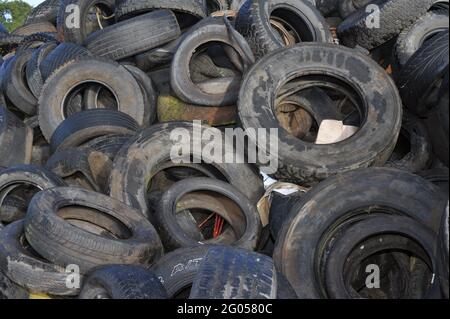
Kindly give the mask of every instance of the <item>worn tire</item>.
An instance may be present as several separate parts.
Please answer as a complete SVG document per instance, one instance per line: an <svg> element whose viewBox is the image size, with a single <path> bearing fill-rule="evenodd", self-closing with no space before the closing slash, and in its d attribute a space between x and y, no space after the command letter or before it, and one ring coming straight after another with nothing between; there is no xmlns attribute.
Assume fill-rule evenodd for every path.
<svg viewBox="0 0 450 319"><path fill-rule="evenodd" d="M427 169L431 161L432 153L432 149L431 140L426 127L422 120L418 118L409 112L405 112L403 120L402 129L400 134L408 140L410 144L409 151L403 158L387 162L386 166L406 170L415 173Z"/></svg>
<svg viewBox="0 0 450 319"><path fill-rule="evenodd" d="M114 167L111 176L109 186L111 196L139 210L147 216L151 215L149 209L146 197L147 188L152 178L160 168L162 163L170 159L172 141L170 137L172 130L177 129L184 129L192 135L194 127L192 123L175 122L173 123L161 124L155 125L139 134L127 143L117 155L114 163ZM261 177L254 171L250 165L244 164L234 164L214 163L210 165L226 176L226 180L249 198L251 202L256 204L264 193ZM191 153L197 161L199 154L192 149ZM146 160L144 160L136 151L138 149L140 154L145 154ZM249 188L248 185L254 185ZM206 127L203 127L203 132Z"/></svg>
<svg viewBox="0 0 450 319"><path fill-rule="evenodd" d="M204 0L192 0L188 1L182 0L116 0L116 19L122 20L151 11L161 9L167 9L172 11L191 15L196 18L201 19L206 17L206 9Z"/></svg>
<svg viewBox="0 0 450 319"><path fill-rule="evenodd" d="M64 267L71 264L79 265L81 273L85 274L94 267L111 264L124 264L147 265L162 255L162 245L158 235L153 227L140 213L129 207L104 195L75 188L56 188L38 193L32 200L25 222L25 235L30 244L40 255L56 264ZM116 240L104 235L99 236L72 225L63 218L68 218L85 220L116 232ZM57 212L60 208L73 205L85 207L97 210L93 212L88 211L84 214L77 212L72 217L69 210L67 215L60 217Z"/></svg>
<svg viewBox="0 0 450 319"><path fill-rule="evenodd" d="M409 27L429 10L434 0L377 0L372 3L378 6L379 10L380 24L381 28L369 28L367 25L367 19L371 17L372 12L367 12L365 6L351 15L338 26L338 35L343 45L350 47L355 47L358 45L368 50L371 50L387 42L397 36L400 32Z"/></svg>
<svg viewBox="0 0 450 319"><path fill-rule="evenodd" d="M272 259L269 257L256 253L224 246L220 246L211 248L203 259L201 265L195 278L189 299L278 299L282 290L293 291L288 283L282 286L277 278L281 275L276 272ZM296 299L295 293L290 293L290 299ZM288 295L284 297L288 300Z"/></svg>
<svg viewBox="0 0 450 319"><path fill-rule="evenodd" d="M7 97L15 107L27 115L31 116L37 114L37 99L30 91L24 77L27 63L33 53L33 50L27 50L15 55L10 62L5 70L6 74L6 78L4 80L4 91Z"/></svg>
<svg viewBox="0 0 450 319"><path fill-rule="evenodd" d="M260 59L267 54L275 50L285 46L280 37L272 27L270 23L271 16L277 10L282 10L280 19L286 20L298 34L302 42L313 42L332 43L333 39L327 23L319 11L308 2L299 0L273 0L269 1L255 0L247 0L240 9L236 22L236 28L245 38L248 42L256 58Z"/></svg>
<svg viewBox="0 0 450 319"><path fill-rule="evenodd" d="M48 79L54 71L67 63L82 57L93 56L90 52L83 47L79 45L71 43L61 43L55 48L46 55L42 60L39 67L42 77L44 81Z"/></svg>
<svg viewBox="0 0 450 319"><path fill-rule="evenodd" d="M65 181L70 186L82 188L95 191L102 193L106 193L108 180L112 167L112 160L107 155L89 148L78 149L80 148L75 148L57 152L50 157L45 164L45 168L51 171Z"/></svg>
<svg viewBox="0 0 450 319"><path fill-rule="evenodd" d="M262 227L260 218L255 205L250 202L243 194L227 183L213 179L207 178L189 178L176 183L163 194L155 213L155 224L167 249L172 250L183 247L196 246L202 244L229 244L235 247L251 250L255 250L259 239ZM241 230L233 229L236 236L242 236L237 238L235 242L230 242L220 237L200 242L196 239L190 237L183 229L177 221L176 212L176 208L179 201L183 196L196 191L206 191L224 196L239 206L241 212L241 216L234 215L234 211L229 211L215 212L222 216L232 227L237 225L244 226Z"/></svg>
<svg viewBox="0 0 450 319"><path fill-rule="evenodd" d="M419 19L409 28L402 31L397 40L395 49L397 60L400 66L406 65L408 61L421 47L426 41L430 39L438 33L449 28L449 19L448 12L440 11L430 11Z"/></svg>
<svg viewBox="0 0 450 319"><path fill-rule="evenodd" d="M64 115L60 110L66 99L66 95L76 86L87 82L100 83L107 86L116 96L118 106L118 110L132 117L139 125L143 124L145 106L141 90L138 84L131 74L122 66L114 62L99 58L84 58L65 65L58 69L45 83L39 102L39 124L46 140L50 141L52 135L61 122L65 119ZM53 89L58 86L58 90Z"/></svg>
<svg viewBox="0 0 450 319"><path fill-rule="evenodd" d="M225 89L221 88L217 93L208 93L193 82L189 66L195 52L199 47L212 41L223 43L232 47L243 60L247 57L247 52L251 52L249 47L242 48L240 43L246 41L239 35L240 40L239 42L229 35L228 29L221 19L210 18L203 21L189 33L180 45L173 59L171 74L171 87L178 97L184 101L195 105L212 106L228 106L236 104L239 90L240 79L235 76ZM221 80L220 78L215 80Z"/></svg>
<svg viewBox="0 0 450 319"><path fill-rule="evenodd" d="M365 257L378 253L391 251L395 253L400 251L405 254L409 253L416 259L426 263L429 268L430 276L435 273L436 267L436 260L432 257L433 253L436 234L426 227L410 218L402 216L381 216L365 220L350 226L334 243L328 256L325 277L327 297L333 299L354 299L363 298L347 286L350 285L346 272L353 268L354 263L362 263ZM414 299L414 295L419 292L407 289L401 292L403 298ZM429 292L431 287L427 287L420 291L417 297L426 298ZM396 277L390 280L391 284L400 277L398 273ZM379 265L379 268L383 277L383 265ZM379 287L386 291L390 290L388 287ZM373 243L366 242L369 238ZM390 236L390 240L386 239ZM412 275L407 274L407 277Z"/></svg>
<svg viewBox="0 0 450 319"><path fill-rule="evenodd" d="M23 25L19 27L12 32L10 33L13 35L25 36L29 36L36 33L56 33L57 31L55 27L52 23L44 21L45 22L35 22L28 24Z"/></svg>
<svg viewBox="0 0 450 319"><path fill-rule="evenodd" d="M4 221L11 222L25 217L25 214L18 216L13 216L13 219L7 218L1 208L4 202L12 191L19 189L24 186L32 186L41 190L64 186L66 185L60 178L48 170L31 165L17 165L0 171L0 222ZM26 208L29 204L29 202L24 202ZM26 201L26 198L21 198L25 201Z"/></svg>
<svg viewBox="0 0 450 319"><path fill-rule="evenodd" d="M171 41L176 39L181 35L181 31L175 16L170 10L158 10L134 18L123 21L95 32L90 35L85 39L84 44L89 51L98 56L103 56L114 60L118 60L133 56L163 45ZM133 30L132 34L129 30Z"/></svg>
<svg viewBox="0 0 450 319"><path fill-rule="evenodd" d="M115 265L111 265L96 269L90 274L84 283L78 299L120 299L124 300L161 299L167 299L167 293L157 277L151 272L143 268L137 266Z"/></svg>
<svg viewBox="0 0 450 319"><path fill-rule="evenodd" d="M339 226L347 224L356 219L361 220L375 215L385 216L393 213L411 218L427 227L436 233L439 227L443 209L447 205L448 199L438 188L420 177L404 171L384 168L369 168L356 170L342 175L327 179L305 195L301 200L292 210L284 225L275 247L274 258L277 269L285 275L300 298L313 299L324 297L317 274L321 266L320 262L324 257L327 242L339 230ZM364 192L356 191L363 188Z"/></svg>
<svg viewBox="0 0 450 319"><path fill-rule="evenodd" d="M190 290L203 259L208 251L213 246L207 245L194 246L196 247L181 248L173 251L166 254L152 266L150 270L157 276L164 286L168 294L171 299L179 297L182 293L183 297L188 289Z"/></svg>
<svg viewBox="0 0 450 319"><path fill-rule="evenodd" d="M19 164L29 164L31 160L32 147L33 143L33 133L32 129L28 127L18 118L4 107L0 106L0 151L2 155L0 157L0 167L8 167Z"/></svg>
<svg viewBox="0 0 450 319"><path fill-rule="evenodd" d="M55 131L52 136L50 144L52 153L58 151L77 147L97 137L112 134L119 134L123 135L130 134L134 134L139 130L139 126L135 120L126 114L118 111L103 109L94 109L77 113L62 122Z"/></svg>
<svg viewBox="0 0 450 319"><path fill-rule="evenodd" d="M352 170L358 167L381 166L388 160L395 146L401 128L402 114L402 106L400 97L394 83L384 70L366 56L354 50L329 44L304 44L272 53L253 66L244 79L240 93L238 109L243 128L279 128L278 172L269 172L278 179L296 183L311 184L333 175ZM324 76L323 81L332 81L336 78L345 79L347 84L354 88L362 99L364 106L361 112L371 119L366 121L354 136L337 144L320 145L304 142L282 129L275 115L275 99L279 89L288 78L311 73ZM250 136L250 141L263 149L267 153L266 145L257 145L258 141ZM267 110L261 113L261 109Z"/></svg>
<svg viewBox="0 0 450 319"><path fill-rule="evenodd" d="M41 257L32 252L24 239L24 222L21 220L6 226L0 233L0 270L8 276L15 283L25 288L32 293L48 294L58 296L75 296L79 294L79 289L68 289L67 284L68 273L63 268L55 265L48 262Z"/></svg>
<svg viewBox="0 0 450 319"><path fill-rule="evenodd" d="M396 81L405 106L413 112L420 116L426 116L431 109L436 106L427 104L431 92L435 89L436 85L440 82L448 71L449 65L449 30L439 33L427 42L411 57L398 75Z"/></svg>

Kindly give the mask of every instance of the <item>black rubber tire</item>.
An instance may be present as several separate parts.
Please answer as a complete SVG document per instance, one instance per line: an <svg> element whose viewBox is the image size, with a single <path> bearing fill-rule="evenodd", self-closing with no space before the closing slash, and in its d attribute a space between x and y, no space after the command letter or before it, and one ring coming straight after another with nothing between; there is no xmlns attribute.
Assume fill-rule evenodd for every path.
<svg viewBox="0 0 450 319"><path fill-rule="evenodd" d="M415 173L427 169L431 163L432 153L432 149L431 140L426 127L422 120L409 112L404 112L402 128L400 135L403 135L410 143L410 151L402 158L394 161L389 160L385 166L395 168L406 170Z"/></svg>
<svg viewBox="0 0 450 319"><path fill-rule="evenodd" d="M33 50L27 50L15 55L5 70L6 76L4 84L4 91L9 101L17 108L25 114L31 116L37 114L37 99L30 91L24 77L26 70L27 63L33 54Z"/></svg>
<svg viewBox="0 0 450 319"><path fill-rule="evenodd" d="M186 37L180 45L173 59L171 74L171 86L173 90L180 99L184 101L195 105L212 106L227 106L236 104L239 90L240 81L234 80L225 91L223 90L215 94L207 93L194 83L191 77L189 66L195 51L203 45L214 41L229 45L237 52L240 57L244 59L246 56L246 52L251 52L249 47L243 49L238 42L229 35L228 29L221 19L210 18L201 22L201 25L195 27ZM239 34L240 41L246 42Z"/></svg>
<svg viewBox="0 0 450 319"><path fill-rule="evenodd" d="M0 271L0 300L5 299L11 299L15 300L22 299L28 299L29 297L29 293L22 287L21 287L13 282L5 275Z"/></svg>
<svg viewBox="0 0 450 319"><path fill-rule="evenodd" d="M313 299L324 297L319 286L317 275L321 259L329 239L339 230L339 226L348 223L356 218L361 219L376 215L395 214L409 217L429 228L436 233L439 228L443 209L448 204L448 197L442 194L438 188L420 177L404 171L384 168L370 168L357 170L335 177L328 179L306 194L298 204L293 208L289 217L285 222L275 247L274 258L277 269L285 275L300 298Z"/></svg>
<svg viewBox="0 0 450 319"><path fill-rule="evenodd" d="M167 293L158 278L151 272L143 268L136 266L112 265L99 268L95 270L91 273L83 284L84 285L78 299L120 299L124 300L161 299L168 299Z"/></svg>
<svg viewBox="0 0 450 319"><path fill-rule="evenodd" d="M289 195L284 195L274 191L272 194L272 198L270 207L269 218L269 223L270 233L275 242L281 231L283 225L285 221L289 216L292 209L296 204L304 195L303 193L299 192Z"/></svg>
<svg viewBox="0 0 450 319"><path fill-rule="evenodd" d="M272 258L256 253L224 246L212 247L203 259L200 267L194 281L189 299L278 299L282 289L291 290L289 285L282 287L278 282L278 277L281 275L276 272ZM293 299L297 298L293 292L289 298Z"/></svg>
<svg viewBox="0 0 450 319"><path fill-rule="evenodd" d="M407 64L408 60L419 50L426 41L430 39L438 33L444 31L449 28L449 19L448 12L440 11L430 11L419 19L409 28L402 31L397 39L396 48L395 47L397 61L400 66L401 67Z"/></svg>
<svg viewBox="0 0 450 319"><path fill-rule="evenodd" d="M170 137L172 130L177 129L184 129L192 135L194 127L192 123L175 122L155 125L137 135L126 144L117 155L114 164L109 186L111 196L139 210L148 217L150 214L146 194L151 178L170 157L173 142ZM215 163L211 160L211 166L221 172L229 183L235 187L249 198L251 202L256 204L264 193L262 179L259 174L249 164L235 164ZM135 149L139 149L141 154L146 154L146 161L134 151ZM194 153L191 149L193 157L197 160L199 154ZM208 128L202 126L202 132ZM209 165L202 164L205 168ZM247 186L252 184L252 188Z"/></svg>
<svg viewBox="0 0 450 319"><path fill-rule="evenodd" d="M9 34L9 32L5 26L2 24L4 23L0 23L0 33L1 35L5 35Z"/></svg>
<svg viewBox="0 0 450 319"><path fill-rule="evenodd" d="M4 197L0 207L0 229L2 228L2 224L8 224L15 221L22 219L26 215L27 207L27 201L20 196L14 195L11 195Z"/></svg>
<svg viewBox="0 0 450 319"><path fill-rule="evenodd" d="M447 72L449 67L449 30L440 33L425 43L409 60L399 73L396 81L405 106L413 112L420 116L426 116L430 109L436 105L429 105L427 101L431 93Z"/></svg>
<svg viewBox="0 0 450 319"><path fill-rule="evenodd" d="M144 99L145 110L144 121L144 126L147 127L151 125L155 122L157 115L157 99L158 95L155 88L154 84L151 78L147 74L137 67L130 65L123 66L132 74L139 85L141 89Z"/></svg>
<svg viewBox="0 0 450 319"><path fill-rule="evenodd" d="M71 289L67 287L67 281L68 275L63 268L50 263L34 253L27 245L24 235L24 221L20 220L7 226L0 232L0 270L8 276L15 283L25 288L32 293L48 294L58 296L75 296L79 294L79 289Z"/></svg>
<svg viewBox="0 0 450 319"><path fill-rule="evenodd" d="M0 153L2 154L0 157L0 167L8 167L19 164L29 164L31 161L31 157L33 141L33 134L32 129L28 127L17 117L11 112L4 107L0 105Z"/></svg>
<svg viewBox="0 0 450 319"><path fill-rule="evenodd" d="M111 264L124 264L147 265L162 256L162 245L158 235L152 225L143 217L141 213L109 197L104 195L75 188L55 188L38 193L33 198L25 220L25 235L31 246L42 256L52 262L63 267L72 264L79 265L81 273L85 274L94 267ZM107 229L109 223L115 223L121 230L115 239L94 234L72 225L63 218L69 218L84 219ZM59 209L68 206L78 206L90 208L99 211L84 215L77 213L73 216L67 215L61 218L57 213ZM127 229L126 240L123 236L124 231L123 227Z"/></svg>
<svg viewBox="0 0 450 319"><path fill-rule="evenodd" d="M25 215L18 216L14 216L14 219L8 218L5 219L4 213L1 208L5 200L12 191L20 189L21 186L33 186L41 190L57 187L64 186L66 185L60 178L51 172L33 165L18 165L5 169L0 172L0 222L11 222L25 217ZM29 202L25 202L25 206L28 206ZM24 201L27 199L23 198Z"/></svg>
<svg viewBox="0 0 450 319"><path fill-rule="evenodd" d="M449 102L448 83L447 85L445 94L441 97L434 110L433 110L428 114L428 118L426 120L426 124L431 140L433 146L433 150L435 154L441 162L449 168Z"/></svg>
<svg viewBox="0 0 450 319"><path fill-rule="evenodd" d="M135 120L128 115L118 111L102 109L94 109L77 113L62 122L55 131L52 136L50 144L52 153L70 148L75 148L97 137L112 134L134 134L139 130L139 126Z"/></svg>
<svg viewBox="0 0 450 319"><path fill-rule="evenodd" d="M52 74L56 70L67 63L74 60L78 59L82 57L92 56L92 54L82 46L72 43L66 42L68 43L62 43L60 44L44 57L40 65L40 70L42 77L44 81L48 79Z"/></svg>
<svg viewBox="0 0 450 319"><path fill-rule="evenodd" d="M300 37L302 42L311 42L332 43L333 39L328 25L319 11L308 2L299 0L275 0L271 1L255 0L247 0L241 8L236 20L236 28L245 38L248 42L256 58L260 59L269 53L285 46L280 37L270 25L270 19L276 10L284 10L289 12L283 16L279 17L291 25ZM278 11L282 14L285 11Z"/></svg>
<svg viewBox="0 0 450 319"><path fill-rule="evenodd" d="M150 11L161 9L168 9L172 11L181 13L188 14L198 19L206 18L206 9L204 0L192 0L188 1L184 0L116 0L116 19L121 20L134 16L149 12Z"/></svg>
<svg viewBox="0 0 450 319"><path fill-rule="evenodd" d="M64 114L60 111L65 102L67 94L77 86L87 82L100 83L108 87L115 96L118 107L118 110L132 117L139 125L143 124L145 109L144 101L141 89L132 75L122 66L112 61L101 58L93 58L90 57L77 60L67 64L56 70L50 78L45 82L39 102L39 123L43 134L47 141L50 141L52 134L65 118ZM59 90L54 90L56 86Z"/></svg>
<svg viewBox="0 0 450 319"><path fill-rule="evenodd" d="M255 205L250 202L244 195L228 183L208 178L188 178L176 183L165 192L160 200L159 205L155 213L155 224L167 250L173 250L178 248L194 246L205 244L229 244L235 247L251 250L255 250L259 240L262 228L260 217ZM220 237L200 242L196 239L190 237L183 229L177 221L176 213L177 215L176 206L180 199L185 195L197 191L206 191L224 196L234 202L241 209L240 216L236 216L234 211L229 212L225 211L216 213L219 214L232 225L238 224L245 227L240 230L235 229L234 234L240 233L241 237L237 238L235 242L226 242Z"/></svg>
<svg viewBox="0 0 450 319"><path fill-rule="evenodd" d="M87 148L80 149L76 148L57 152L51 156L45 164L45 168L62 178L69 186L83 188L85 189L102 193L106 193L109 176L112 168L112 160L103 153Z"/></svg>
<svg viewBox="0 0 450 319"><path fill-rule="evenodd" d="M368 27L367 22L373 13L364 7L354 13L341 23L338 28L338 35L340 40L343 45L354 48L358 45L368 50L371 50L387 42L400 34L400 32L409 27L429 10L434 0L376 0L371 2L379 8L380 28L372 28Z"/></svg>
<svg viewBox="0 0 450 319"><path fill-rule="evenodd" d="M207 245L200 245L198 246L178 249L166 254L153 265L150 270L158 277L164 286L170 298L172 299L184 296L187 290L190 290L201 264L203 259L208 251L213 246Z"/></svg>
<svg viewBox="0 0 450 319"><path fill-rule="evenodd" d="M39 22L49 22L56 25L56 22L61 0L47 0L32 9L25 20L25 24L29 24Z"/></svg>
<svg viewBox="0 0 450 319"><path fill-rule="evenodd" d="M114 15L114 0L61 0L58 12L57 26L59 39L65 42L70 42L81 45L88 36L94 32L108 26L114 21L110 17ZM73 19L74 10L68 10L72 6L77 6L79 15L79 27L69 27L67 23L66 23L68 19ZM97 16L94 12L95 8L100 8L102 16L109 18L102 21L102 28L98 23Z"/></svg>
<svg viewBox="0 0 450 319"><path fill-rule="evenodd" d="M37 99L39 98L41 93L44 82L40 69L40 65L47 55L57 47L57 43L52 42L43 45L39 48L35 49L29 61L28 61L26 69L27 83L30 90Z"/></svg>
<svg viewBox="0 0 450 319"><path fill-rule="evenodd" d="M402 106L400 97L393 81L373 60L355 50L328 44L314 44L307 43L270 54L253 66L244 79L240 93L238 109L243 128L279 128L278 135L279 142L278 151L279 166L276 173L270 172L276 179L303 184L311 184L333 175L345 172L359 167L382 166L388 160L395 146L401 128L402 114ZM317 145L305 142L290 134L280 126L275 114L274 107L275 99L279 89L285 83L287 78L292 79L296 75L312 74L323 77L313 83L332 81L337 78L343 80L357 91L365 106L361 110L362 114L373 114L372 120L366 120L357 133L350 138L339 143L326 145ZM267 151L265 145L257 145ZM251 143L258 143L250 137ZM261 113L261 109L268 110Z"/></svg>
<svg viewBox="0 0 450 319"><path fill-rule="evenodd" d="M118 60L133 56L163 45L178 38L182 34L175 16L170 10L158 10L134 18L123 21L95 32L88 36L84 42L87 49L91 51L94 55L107 57L114 60Z"/></svg>
<svg viewBox="0 0 450 319"><path fill-rule="evenodd" d="M325 279L327 292L327 297L333 299L348 299L363 298L357 293L349 289L345 271L349 263L361 262L367 256L376 252L389 251L401 251L412 254L416 257L425 258L424 262L431 262L431 268L430 272L434 273L436 266L433 256L433 248L436 235L427 228L410 218L402 216L380 216L359 222L351 226L337 239L332 248L327 259ZM364 245L364 241L371 237L380 237L378 242L373 238L373 245ZM403 292L403 298L413 299L411 293L417 293L407 290ZM397 241L391 240L382 240L390 235L396 235ZM352 258L349 256L357 249L357 256ZM427 288L420 297L425 298L428 292ZM396 280L399 278L394 278L390 280ZM415 251L418 247L420 251Z"/></svg>

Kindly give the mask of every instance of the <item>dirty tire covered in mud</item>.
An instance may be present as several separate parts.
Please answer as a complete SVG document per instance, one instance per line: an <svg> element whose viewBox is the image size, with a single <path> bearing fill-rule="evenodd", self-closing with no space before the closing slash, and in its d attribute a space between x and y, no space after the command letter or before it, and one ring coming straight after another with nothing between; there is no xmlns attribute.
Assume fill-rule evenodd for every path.
<svg viewBox="0 0 450 319"><path fill-rule="evenodd" d="M303 45L272 53L256 64L247 74L241 89L239 101L239 115L244 128L279 128L279 171L273 175L278 179L301 183L313 183L333 175L345 172L360 167L381 166L387 161L393 150L400 132L402 117L402 106L400 96L394 83L378 65L363 55L346 48L323 44L303 44ZM359 131L353 136L339 143L324 145L318 145L304 142L291 135L285 130L281 128L274 113L274 103L278 90L290 79L303 77L307 80L313 79L317 83L344 79L346 85L354 88L362 98L359 107L365 119ZM257 145L261 148L267 149L266 145Z"/></svg>

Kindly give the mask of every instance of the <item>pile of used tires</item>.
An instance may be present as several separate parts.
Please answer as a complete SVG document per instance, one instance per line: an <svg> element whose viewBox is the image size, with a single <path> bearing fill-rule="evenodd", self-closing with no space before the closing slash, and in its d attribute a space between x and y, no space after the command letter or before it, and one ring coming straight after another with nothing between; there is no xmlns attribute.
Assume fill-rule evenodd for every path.
<svg viewBox="0 0 450 319"><path fill-rule="evenodd" d="M448 212L449 119L449 34L448 1L413 0L46 0L32 11L23 26L10 33L0 25L0 298L25 298L40 296L56 298L270 298L448 298L449 217ZM215 142L238 154L225 135L225 128L278 129L278 169L269 175L279 182L268 189L260 171L263 162L220 163L191 149L191 163L172 162L172 131L179 129L195 134L197 127L193 120L203 120L202 130L217 126ZM268 142L248 133L247 143L266 151Z"/></svg>

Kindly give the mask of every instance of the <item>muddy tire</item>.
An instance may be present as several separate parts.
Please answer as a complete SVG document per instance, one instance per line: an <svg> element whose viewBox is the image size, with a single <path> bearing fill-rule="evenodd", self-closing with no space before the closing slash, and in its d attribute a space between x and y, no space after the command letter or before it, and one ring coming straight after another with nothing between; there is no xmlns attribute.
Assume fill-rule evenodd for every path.
<svg viewBox="0 0 450 319"><path fill-rule="evenodd" d="M358 45L368 50L371 50L387 42L400 34L400 32L409 27L429 10L434 0L378 0L373 3L378 6L381 28L375 28L367 26L367 22L371 17L374 11L366 10L365 6L351 15L338 26L338 35L343 45L354 48Z"/></svg>
<svg viewBox="0 0 450 319"><path fill-rule="evenodd" d="M34 253L27 245L24 235L24 221L19 221L6 226L0 233L0 270L8 276L15 283L25 288L32 293L50 294L57 296L75 296L79 294L79 289L71 289L67 288L67 281L68 275L64 268L54 265L46 261Z"/></svg>
<svg viewBox="0 0 450 319"><path fill-rule="evenodd" d="M33 199L25 221L25 235L31 246L43 257L56 264L64 267L71 264L79 265L81 273L86 273L94 267L111 264L124 264L147 265L162 256L162 245L158 235L153 227L140 213L129 207L104 195L75 188L56 188L38 193ZM70 224L65 218L83 220L108 230L113 234L112 236L102 232L97 235ZM95 210L68 210L63 214L58 215L58 209L69 205L89 208Z"/></svg>
<svg viewBox="0 0 450 319"><path fill-rule="evenodd" d="M402 103L395 84L379 66L366 56L350 49L327 44L311 44L307 43L270 54L253 66L244 79L240 93L238 109L243 128L279 128L278 135L279 142L278 151L279 166L277 173L269 172L278 179L296 183L309 184L322 180L330 176L352 170L358 167L381 166L388 160L395 146L401 128L402 114ZM303 141L290 134L280 126L275 114L275 101L278 90L285 82L287 78L293 78L296 74L300 76L313 72L321 81L331 83L335 78L344 79L346 83L355 89L362 98L357 107L371 119L364 122L356 135L339 143L324 145L318 145ZM260 145L253 138L252 142L266 150L266 145ZM261 108L267 111L261 113Z"/></svg>
<svg viewBox="0 0 450 319"><path fill-rule="evenodd" d="M285 46L286 46L281 37L274 29L271 25L270 19L277 13L276 19L279 19L290 25L295 31L298 38L295 42L311 42L332 43L332 36L329 27L325 20L318 10L306 1L290 0L260 1L262 0L247 0L240 9L236 22L236 29L245 37L257 59L260 59L267 54Z"/></svg>
<svg viewBox="0 0 450 319"><path fill-rule="evenodd" d="M185 296L192 286L203 259L208 251L213 246L205 245L183 248L167 253L149 269L157 276L164 286L168 294L171 299Z"/></svg>
<svg viewBox="0 0 450 319"><path fill-rule="evenodd" d="M260 254L228 247L221 246L211 248L204 258L196 276L194 282L189 299L278 299L283 294L281 290L291 291L290 298L295 300L296 296L289 284L281 286L281 281L277 280L280 275L276 272L273 262L271 258Z"/></svg>

